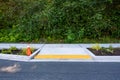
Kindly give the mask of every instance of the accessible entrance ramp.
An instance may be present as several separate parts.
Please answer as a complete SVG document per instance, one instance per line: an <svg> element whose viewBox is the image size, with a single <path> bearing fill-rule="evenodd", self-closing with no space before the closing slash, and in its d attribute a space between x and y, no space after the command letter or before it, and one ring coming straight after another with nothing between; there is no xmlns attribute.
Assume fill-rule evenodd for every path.
<svg viewBox="0 0 120 80"><path fill-rule="evenodd" d="M36 59L64 59L62 60L67 59L83 59L81 60L86 59L84 60L88 59L86 60L91 59L91 57L88 52L86 52L84 48L80 47L80 45L78 44L45 44L41 51L33 58Z"/></svg>

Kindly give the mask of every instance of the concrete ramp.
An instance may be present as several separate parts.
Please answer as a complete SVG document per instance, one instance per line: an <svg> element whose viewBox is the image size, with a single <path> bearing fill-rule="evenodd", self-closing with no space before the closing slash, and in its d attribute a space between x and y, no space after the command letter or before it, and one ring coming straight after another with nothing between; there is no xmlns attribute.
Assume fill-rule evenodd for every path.
<svg viewBox="0 0 120 80"><path fill-rule="evenodd" d="M91 56L83 49L85 48L81 48L78 44L46 44L42 49L39 54L34 57L36 59L91 59Z"/></svg>

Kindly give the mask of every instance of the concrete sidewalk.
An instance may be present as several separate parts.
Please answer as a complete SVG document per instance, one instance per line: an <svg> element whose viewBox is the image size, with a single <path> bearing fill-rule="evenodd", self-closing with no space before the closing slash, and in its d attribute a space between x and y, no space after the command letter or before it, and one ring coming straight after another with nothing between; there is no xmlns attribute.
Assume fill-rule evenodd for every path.
<svg viewBox="0 0 120 80"><path fill-rule="evenodd" d="M31 56L26 56L16 55L0 54L0 59L16 60L19 61L73 61L77 62L75 61L86 62L120 62L120 56L96 56L88 50L86 49L92 46L93 45L95 44L30 44L30 47L34 47L34 48L38 49L38 50L34 52ZM12 43L0 43L0 49L5 48L10 48L12 46L16 46L18 48L23 48L27 47L28 44L24 44ZM110 47L108 46L111 45L114 47L120 47L120 44L118 43L114 44L100 44L100 46L106 47Z"/></svg>

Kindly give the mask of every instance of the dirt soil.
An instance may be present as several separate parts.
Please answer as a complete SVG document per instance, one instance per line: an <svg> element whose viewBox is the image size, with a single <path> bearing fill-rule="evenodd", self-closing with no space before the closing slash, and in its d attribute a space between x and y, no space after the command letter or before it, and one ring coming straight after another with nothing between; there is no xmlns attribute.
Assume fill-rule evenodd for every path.
<svg viewBox="0 0 120 80"><path fill-rule="evenodd" d="M108 52L101 50L97 50L89 48L87 49L90 50L94 55L99 56L120 56L120 48L113 48L113 53Z"/></svg>

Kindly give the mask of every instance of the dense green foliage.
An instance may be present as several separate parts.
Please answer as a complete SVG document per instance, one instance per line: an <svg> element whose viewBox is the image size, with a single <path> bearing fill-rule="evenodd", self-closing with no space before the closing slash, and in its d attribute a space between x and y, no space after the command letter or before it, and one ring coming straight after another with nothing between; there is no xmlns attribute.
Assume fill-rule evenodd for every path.
<svg viewBox="0 0 120 80"><path fill-rule="evenodd" d="M46 40L49 42L49 41L53 41L58 40L64 42L82 42L79 40L90 39L96 39L101 40L99 39L107 37L111 38L120 39L120 1L118 0L0 0L0 42L38 42Z"/></svg>

